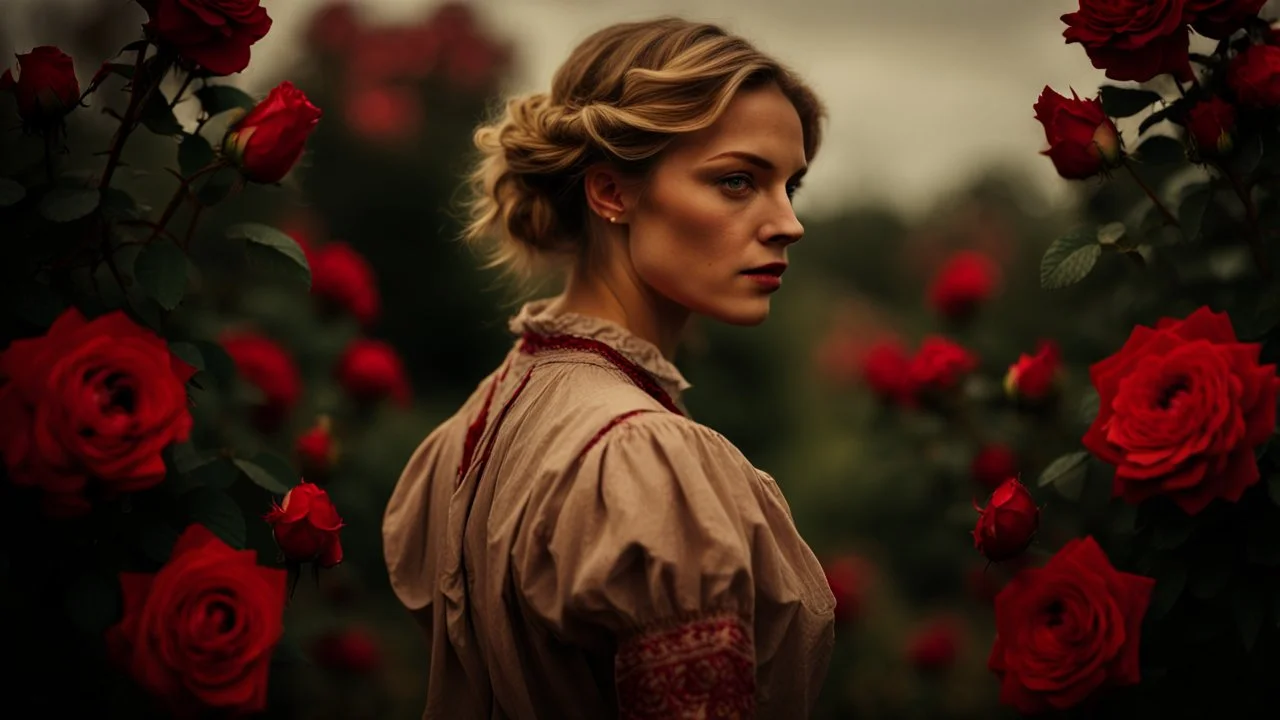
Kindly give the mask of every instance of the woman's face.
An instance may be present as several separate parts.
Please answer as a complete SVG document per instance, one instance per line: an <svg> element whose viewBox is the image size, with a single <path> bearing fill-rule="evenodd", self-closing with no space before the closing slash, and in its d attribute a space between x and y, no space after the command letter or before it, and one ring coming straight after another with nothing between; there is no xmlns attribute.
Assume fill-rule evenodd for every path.
<svg viewBox="0 0 1280 720"><path fill-rule="evenodd" d="M664 153L625 219L629 226L629 257L637 277L663 298L692 312L737 325L756 325L768 317L771 295L780 288L780 271L787 261L787 247L801 238L804 231L792 208L791 198L806 168L802 123L793 105L775 84L739 91L717 122L708 128L679 137ZM747 272L766 267L762 273Z"/></svg>

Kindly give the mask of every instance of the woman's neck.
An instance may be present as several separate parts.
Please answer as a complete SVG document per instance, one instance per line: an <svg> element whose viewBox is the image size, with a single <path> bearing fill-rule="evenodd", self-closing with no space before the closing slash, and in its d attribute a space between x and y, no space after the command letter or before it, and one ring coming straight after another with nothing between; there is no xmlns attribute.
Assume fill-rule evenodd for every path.
<svg viewBox="0 0 1280 720"><path fill-rule="evenodd" d="M673 360L690 313L687 309L658 295L632 274L624 273L603 274L574 271L569 276L564 293L546 309L552 314L571 313L596 317L616 323L634 335L655 345L667 360Z"/></svg>

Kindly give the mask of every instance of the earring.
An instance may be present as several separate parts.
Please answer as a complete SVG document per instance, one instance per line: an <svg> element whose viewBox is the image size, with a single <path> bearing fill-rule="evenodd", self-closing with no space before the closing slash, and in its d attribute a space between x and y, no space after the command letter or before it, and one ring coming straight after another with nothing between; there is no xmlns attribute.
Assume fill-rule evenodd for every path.
<svg viewBox="0 0 1280 720"><path fill-rule="evenodd" d="M617 219L616 216L610 216L609 219L610 223L616 223Z"/></svg>

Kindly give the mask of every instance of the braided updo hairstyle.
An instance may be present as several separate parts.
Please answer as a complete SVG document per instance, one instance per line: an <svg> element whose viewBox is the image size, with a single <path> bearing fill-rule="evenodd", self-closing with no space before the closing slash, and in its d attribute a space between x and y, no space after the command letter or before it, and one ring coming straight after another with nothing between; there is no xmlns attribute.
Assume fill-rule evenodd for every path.
<svg viewBox="0 0 1280 720"><path fill-rule="evenodd" d="M642 179L677 135L710 127L722 114L738 90L774 82L795 107L802 123L806 159L810 161L818 149L824 108L812 90L781 64L715 25L666 17L648 21L616 24L597 31L581 42L554 75L551 90L510 98L494 120L479 127L473 137L481 158L470 176L469 222L462 237L470 244L490 243L486 267L501 267L525 281L539 271L583 257L588 242L586 201L582 182L586 168L600 161L609 161L626 174Z"/></svg>

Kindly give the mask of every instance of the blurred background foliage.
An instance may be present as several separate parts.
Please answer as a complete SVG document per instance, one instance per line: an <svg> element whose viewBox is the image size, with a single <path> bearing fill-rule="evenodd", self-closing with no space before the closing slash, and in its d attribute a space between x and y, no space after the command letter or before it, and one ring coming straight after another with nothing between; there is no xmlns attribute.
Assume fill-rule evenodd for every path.
<svg viewBox="0 0 1280 720"><path fill-rule="evenodd" d="M976 167L972 181L939 198L926 212L909 215L852 197L839 212L803 218L807 230L768 323L754 329L695 322L678 362L694 386L686 399L695 418L727 435L754 463L779 479L802 534L840 581L841 616L836 653L817 717L941 718L998 717L997 684L985 667L993 632L989 598L1009 571L991 567L972 548L973 500L982 501L991 488L973 478L973 458L988 443L1014 448L1021 471L1034 478L1050 460L1075 447L1089 420L1087 366L1121 345L1133 324L1171 313L1139 266L1119 256L1105 256L1093 274L1072 288L1050 292L1039 289L1039 261L1048 243L1084 220L1106 222L1142 197L1131 184L1078 183L1079 202L1065 208L1040 197L1015 169ZM284 188L236 197L202 233L213 236L238 219L269 219L312 246L343 240L368 259L376 276L384 310L365 333L391 343L402 354L416 394L411 408L385 408L339 430L344 456L327 487L344 518L345 563L300 586L288 613L289 632L307 653L288 686L294 716L309 718L412 718L421 715L426 657L424 638L390 592L381 556L380 515L400 470L417 443L461 402L502 357L512 342L505 324L521 302L454 239L459 229L458 188L469 159L471 130L497 100L514 61L513 40L499 36L465 3L427 6L418 18L391 24L371 24L354 5L334 2L315 13L286 73L325 113L301 167ZM940 431L928 415L892 416L860 382L861 363L873 344L892 336L912 347L930 333L944 333L973 350L982 362L976 394L995 398L1007 366L1046 337L1058 340L1067 369L1065 400L1054 423L1032 423L1013 411L986 412L963 439ZM86 8L69 21L49 6L28 6L41 44L57 44L78 60L81 79L137 34L140 9L117 0L83 0ZM967 323L948 323L927 303L925 289L953 251L976 249L1001 269L994 294ZM315 333L293 297L268 287L245 290L232 278L209 277L217 299L284 344L297 345ZM1072 534L1060 528L1042 534L1032 554L1048 555ZM110 136L106 119L81 111L72 119L103 140ZM136 177L137 194L163 204L167 188ZM172 145L138 137L130 153L172 152ZM17 48L0 15L0 48ZM311 421L304 409L298 425L283 432L297 434ZM1042 502L1056 503L1044 488L1032 488ZM304 389L304 403L325 401Z"/></svg>

